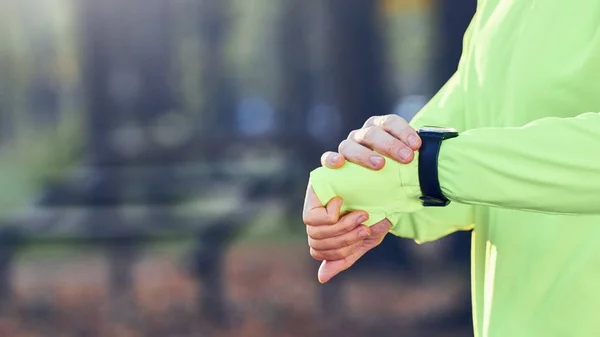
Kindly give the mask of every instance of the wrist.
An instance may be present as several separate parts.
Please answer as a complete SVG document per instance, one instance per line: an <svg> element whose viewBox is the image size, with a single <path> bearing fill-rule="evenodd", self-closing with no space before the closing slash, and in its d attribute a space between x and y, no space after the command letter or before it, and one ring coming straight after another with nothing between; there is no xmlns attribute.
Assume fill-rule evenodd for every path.
<svg viewBox="0 0 600 337"><path fill-rule="evenodd" d="M418 159L407 165L399 163L386 157L386 164L382 170L376 171L365 168L349 162L339 169L333 169L322 167L312 171L310 181L317 197L324 206L334 197L342 197L343 201L342 212L361 210L369 213L369 219L366 225L372 225L384 219L394 213L410 213L423 208L419 199L418 164Z"/></svg>

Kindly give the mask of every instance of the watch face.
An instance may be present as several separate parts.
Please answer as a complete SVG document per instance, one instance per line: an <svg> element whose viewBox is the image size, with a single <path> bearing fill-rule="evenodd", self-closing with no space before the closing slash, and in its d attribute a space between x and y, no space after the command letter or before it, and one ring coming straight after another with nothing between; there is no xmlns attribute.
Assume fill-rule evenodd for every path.
<svg viewBox="0 0 600 337"><path fill-rule="evenodd" d="M419 131L424 132L444 133L453 133L457 132L457 130L453 128L443 127L439 127L427 126L419 129Z"/></svg>

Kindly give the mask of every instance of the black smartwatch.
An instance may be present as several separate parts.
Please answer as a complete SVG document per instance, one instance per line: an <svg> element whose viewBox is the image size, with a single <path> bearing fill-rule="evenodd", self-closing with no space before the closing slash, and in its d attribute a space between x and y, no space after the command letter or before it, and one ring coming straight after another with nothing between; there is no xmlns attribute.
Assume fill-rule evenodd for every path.
<svg viewBox="0 0 600 337"><path fill-rule="evenodd" d="M419 151L419 163L418 167L419 179L422 195L421 199L425 207L444 207L449 205L450 201L442 194L438 176L438 159L441 146L443 141L449 139L457 137L459 134L456 129L439 127L424 127L418 130L418 134L422 140L422 145Z"/></svg>

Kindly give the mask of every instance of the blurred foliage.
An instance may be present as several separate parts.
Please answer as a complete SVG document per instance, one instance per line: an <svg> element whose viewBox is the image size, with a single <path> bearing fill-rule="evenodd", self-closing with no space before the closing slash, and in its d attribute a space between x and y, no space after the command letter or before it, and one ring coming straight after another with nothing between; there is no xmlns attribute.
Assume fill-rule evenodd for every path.
<svg viewBox="0 0 600 337"><path fill-rule="evenodd" d="M438 1L427 0L0 0L0 297L0 335L55 336L190 336L199 333L218 336L332 336L333 330L345 335L396 335L434 312L470 318L468 310L456 310L467 293L454 264L432 263L435 285L428 288L417 278L411 286L409 269L415 253L406 242L392 237L369 255L387 263L364 262L367 269L382 266L389 285L342 287L350 279L340 278L325 287L316 288L315 266L306 252L305 228L300 219L306 179L323 151L334 148L349 130L360 126L368 116L399 111L408 118L420 108L419 104L436 90L431 69L439 48ZM442 329L440 335L464 332L464 324L457 329ZM230 327L229 333L212 334L214 327ZM314 319L324 309L332 320ZM276 241L278 245L256 246L256 242ZM16 222L26 237L11 230ZM238 307L229 311L229 297Z"/></svg>
<svg viewBox="0 0 600 337"><path fill-rule="evenodd" d="M171 86L179 103L169 116L179 113L190 116L212 115L218 106L211 102L213 96L225 90L231 99L243 102L261 103L266 108L308 114L301 109L331 109L331 62L327 50L332 48L326 6L322 1L312 0L302 1L299 8L293 1L285 2L269 0L182 0L169 2L173 23L168 37L173 59L169 66ZM0 193L2 212L21 210L50 182L60 177L84 159L87 133L85 125L88 112L83 99L86 86L81 75L82 52L81 43L85 33L78 22L80 9L87 2L74 0L7 0L0 3L0 98L0 180L5 188ZM385 70L393 100L398 102L405 95L428 95L431 91L427 71L434 48L432 41L432 5L430 0L381 0L379 6L387 53ZM304 53L296 70L290 71L285 50L290 48ZM285 29L296 29L289 24L302 26L303 44L284 33ZM289 84L300 80L286 78L297 75L307 71L311 79L303 88ZM277 116L279 121L296 124L302 119ZM209 129L217 127L210 118L205 120ZM223 81L228 81L232 84L220 90ZM293 98L304 89L307 95ZM304 102L302 107L293 107L299 102ZM289 23L293 17L297 23Z"/></svg>
<svg viewBox="0 0 600 337"><path fill-rule="evenodd" d="M13 0L0 2L0 79L0 117L2 122L0 128L0 183L3 187L0 191L0 215L5 216L24 207L49 181L58 177L70 166L74 165L82 154L82 107L77 92L79 81L77 42L77 30L74 23L73 4L70 0L51 1ZM56 91L59 98L56 111L32 111L32 88L39 82Z"/></svg>

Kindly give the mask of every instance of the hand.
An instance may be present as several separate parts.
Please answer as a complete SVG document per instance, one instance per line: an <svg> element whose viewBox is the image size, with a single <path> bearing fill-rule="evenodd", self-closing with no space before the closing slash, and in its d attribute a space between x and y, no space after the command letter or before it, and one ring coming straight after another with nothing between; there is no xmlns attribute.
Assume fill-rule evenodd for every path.
<svg viewBox="0 0 600 337"><path fill-rule="evenodd" d="M396 115L387 115L385 116L376 116L369 118L362 128L351 132L346 140L339 145L338 153L332 152L328 152L323 155L321 159L322 165L331 168L339 168L343 166L346 160L361 166L375 170L381 170L385 164L385 158L378 154L382 154L401 163L408 164L414 159L414 151L418 150L422 144L420 138L415 130L411 127L407 121Z"/></svg>
<svg viewBox="0 0 600 337"><path fill-rule="evenodd" d="M369 218L365 211L356 211L344 215L340 214L343 201L339 198L334 198L325 206L319 201L310 184L307 190L303 214L303 218L306 225L311 256L319 261L323 261L318 273L319 282L325 283L341 272L349 268L367 252L381 243L391 228L391 224L388 220L384 220L370 227L362 225Z"/></svg>
<svg viewBox="0 0 600 337"><path fill-rule="evenodd" d="M324 283L351 266L367 252L380 244L391 228L392 224L386 219L377 223L370 228L360 225L364 222L353 223L352 219L357 217L360 212L353 212L347 215L340 217L342 202L340 198L334 198L324 208L319 201L310 185L305 202L304 219L309 237L309 244L311 248L311 254L315 259L323 261L318 273L319 281ZM373 170L381 170L385 165L385 159L381 154L405 164L411 163L414 158L414 152L420 148L421 140L415 130L409 125L407 121L396 115L370 117L360 130L356 130L350 133L348 139L342 142L339 147L339 153L331 152L325 153L321 159L323 166L336 169L344 166L346 160ZM368 235L361 230L369 230Z"/></svg>

